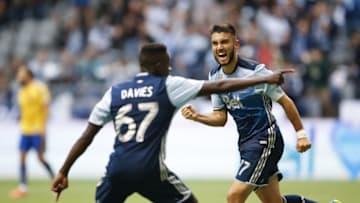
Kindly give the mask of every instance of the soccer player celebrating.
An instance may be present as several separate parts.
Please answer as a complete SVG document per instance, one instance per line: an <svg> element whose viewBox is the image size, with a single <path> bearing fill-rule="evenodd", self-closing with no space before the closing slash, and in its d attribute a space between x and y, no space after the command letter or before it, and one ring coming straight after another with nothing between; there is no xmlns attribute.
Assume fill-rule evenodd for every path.
<svg viewBox="0 0 360 203"><path fill-rule="evenodd" d="M20 83L21 87L18 93L18 101L20 113L20 127L22 135L20 141L20 185L14 190L9 193L10 197L15 198L20 198L26 196L28 193L27 188L26 159L27 153L32 147L36 150L38 159L48 172L51 178L53 178L54 174L49 164L44 158L46 127L48 116L48 107L50 100L50 94L46 85L39 81L34 80L32 71L27 66L20 66L16 76L17 81Z"/></svg>
<svg viewBox="0 0 360 203"><path fill-rule="evenodd" d="M105 176L99 184L96 190L96 203L117 203L124 202L129 195L136 192L153 202L166 203L173 203L177 202L192 203L198 202L193 194L175 174L166 167L164 160L165 138L172 118L176 110L195 96L237 90L248 86L266 82L277 84L282 82L282 74L290 70L271 75L242 80L227 80L212 82L206 82L179 77L169 76L169 56L165 46L160 44L148 44L141 47L139 58L141 72L135 76L133 80L116 85L110 88L96 105L90 115L87 126L82 135L72 148L52 185L52 191L60 195L61 191L68 187L68 174L72 165L91 143L93 139L103 125L112 120L116 134L114 148L107 166Z"/></svg>
<svg viewBox="0 0 360 203"><path fill-rule="evenodd" d="M297 143L296 147L298 152L305 152L312 146L303 127L298 111L292 100L285 94L281 88L276 85L270 84L263 84L228 93L214 94L211 97L213 108L212 113L205 115L199 113L190 105L183 108L182 113L185 118L212 126L224 126L227 120L228 111L236 123L239 136L238 142L238 146L241 158L235 180L230 189L227 196L228 203L243 203L252 191L255 191L259 199L264 203L312 203L315 202L298 195L287 195L282 197L279 190L279 182L282 176L278 169L278 163L282 155L284 147L283 139L281 133L274 117L271 112L272 100L278 102L283 108L297 133ZM258 76L268 75L273 73L262 64L239 57L237 51L240 45L236 37L236 32L234 27L229 24L213 25L210 31L211 37L211 45L214 57L219 64L217 68L212 70L209 75L209 79L213 81L217 81L228 78L252 78Z"/></svg>

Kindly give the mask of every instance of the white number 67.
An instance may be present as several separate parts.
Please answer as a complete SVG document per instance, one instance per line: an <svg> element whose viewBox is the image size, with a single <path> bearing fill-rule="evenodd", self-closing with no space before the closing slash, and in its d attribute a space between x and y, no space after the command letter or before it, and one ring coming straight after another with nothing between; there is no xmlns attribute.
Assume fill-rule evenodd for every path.
<svg viewBox="0 0 360 203"><path fill-rule="evenodd" d="M132 110L133 105L132 104L128 104L121 107L118 111L115 120L115 127L118 138L121 142L127 142L131 140L135 134L136 133L136 141L139 142L143 142L144 140L144 135L146 131L150 124L156 116L159 110L158 103L154 102L150 102L146 103L141 103L137 104L138 109L141 111L149 111L141 122L139 126L137 126L137 125L132 117L126 116L125 115ZM122 133L120 129L123 124L124 126L124 124L128 125L127 131Z"/></svg>

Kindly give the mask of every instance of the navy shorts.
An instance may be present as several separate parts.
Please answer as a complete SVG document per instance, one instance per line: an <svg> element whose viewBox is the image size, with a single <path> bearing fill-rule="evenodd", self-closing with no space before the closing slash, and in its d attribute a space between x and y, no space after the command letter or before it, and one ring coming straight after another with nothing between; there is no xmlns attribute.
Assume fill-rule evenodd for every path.
<svg viewBox="0 0 360 203"><path fill-rule="evenodd" d="M42 141L42 137L39 135L23 135L25 134L21 135L20 144L19 149L20 147L20 151L24 151L26 152L33 148L34 149L38 152L41 150Z"/></svg>
<svg viewBox="0 0 360 203"><path fill-rule="evenodd" d="M144 180L140 182L136 181L133 182L129 180L125 181L113 180L108 177L103 178L98 185L96 189L96 203L121 203L125 201L127 197L136 192L142 196L155 203L191 203L195 202L195 198L190 190L175 174L168 170L168 174L167 179L161 181L160 179Z"/></svg>
<svg viewBox="0 0 360 203"><path fill-rule="evenodd" d="M236 179L243 183L252 185L256 186L255 190L262 186L267 185L270 178L275 175L276 175L280 181L283 177L278 168L278 163L283 153L284 148L284 144L283 139L279 130L276 130L271 137L271 134L267 140L256 140L256 143L252 143L251 147L246 147L246 149L240 149L240 165L236 175Z"/></svg>

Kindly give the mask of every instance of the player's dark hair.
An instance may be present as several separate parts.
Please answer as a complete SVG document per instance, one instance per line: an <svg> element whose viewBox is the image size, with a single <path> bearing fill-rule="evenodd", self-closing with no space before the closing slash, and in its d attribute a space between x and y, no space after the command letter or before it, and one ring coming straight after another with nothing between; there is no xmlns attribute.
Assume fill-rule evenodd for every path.
<svg viewBox="0 0 360 203"><path fill-rule="evenodd" d="M26 66L22 66L24 67L20 67L23 68L25 70L27 75L32 79L34 78L34 74L32 70L28 67Z"/></svg>
<svg viewBox="0 0 360 203"><path fill-rule="evenodd" d="M155 66L158 63L165 62L160 60L163 60L165 56L166 58L167 56L167 49L165 45L157 43L151 43L143 45L140 51L139 62L141 68L147 68Z"/></svg>
<svg viewBox="0 0 360 203"><path fill-rule="evenodd" d="M160 43L150 43L143 45L141 49L140 53L153 52L155 52L166 53L167 49L166 46Z"/></svg>
<svg viewBox="0 0 360 203"><path fill-rule="evenodd" d="M229 33L233 35L236 36L236 30L234 26L232 24L228 23L225 23L221 24L215 24L211 26L210 30L210 34L217 33L222 33L220 32Z"/></svg>

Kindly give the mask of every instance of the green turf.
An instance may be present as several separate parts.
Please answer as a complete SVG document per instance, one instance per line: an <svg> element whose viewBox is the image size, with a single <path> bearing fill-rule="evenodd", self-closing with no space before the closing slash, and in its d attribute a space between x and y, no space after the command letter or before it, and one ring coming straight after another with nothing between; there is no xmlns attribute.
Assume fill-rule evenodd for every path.
<svg viewBox="0 0 360 203"><path fill-rule="evenodd" d="M291 194L295 193L304 195L317 200L321 203L327 203L331 199L335 198L340 200L344 203L355 203L360 202L360 181L287 181L281 183L281 189L283 194ZM8 198L8 192L16 186L16 182L8 180L0 180L0 203L10 203L14 202L19 203L47 203L54 202L54 197L49 188L50 186L50 181L45 181L31 180L29 185L30 193L28 197L18 200L12 200ZM212 180L208 181L204 180L185 180L186 184L194 191L200 202L205 203L220 203L225 202L226 193L231 183L229 180ZM70 188L63 193L59 203L87 203L94 202L94 189L97 181L74 180L70 182ZM127 203L147 203L150 202L137 195L133 195L128 199ZM254 195L251 195L247 203L252 203L259 202Z"/></svg>

